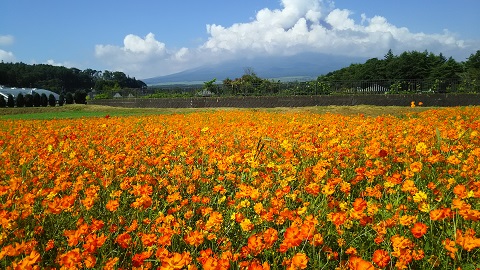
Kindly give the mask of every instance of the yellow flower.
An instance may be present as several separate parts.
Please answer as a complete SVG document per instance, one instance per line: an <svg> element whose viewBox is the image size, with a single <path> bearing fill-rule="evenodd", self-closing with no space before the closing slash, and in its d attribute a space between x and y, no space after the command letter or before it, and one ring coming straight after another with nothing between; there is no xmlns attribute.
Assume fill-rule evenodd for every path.
<svg viewBox="0 0 480 270"><path fill-rule="evenodd" d="M263 204L259 202L260 203L256 203L254 206L254 211L258 214L260 214L263 210L264 209Z"/></svg>
<svg viewBox="0 0 480 270"><path fill-rule="evenodd" d="M221 197L218 201L218 203L222 203L226 200L226 196Z"/></svg>
<svg viewBox="0 0 480 270"><path fill-rule="evenodd" d="M250 201L246 199L247 200L244 200L240 202L240 206L241 208L245 208L250 206Z"/></svg>
<svg viewBox="0 0 480 270"><path fill-rule="evenodd" d="M418 191L413 197L414 202L418 203L421 202L428 200L426 199L428 198L426 193L422 191Z"/></svg>
<svg viewBox="0 0 480 270"><path fill-rule="evenodd" d="M251 221L247 218L245 218L240 224L241 227L243 231L250 231L252 230L254 226Z"/></svg>
<svg viewBox="0 0 480 270"><path fill-rule="evenodd" d="M423 202L419 204L418 209L423 212L426 213L430 212L430 205L428 203L424 202Z"/></svg>
<svg viewBox="0 0 480 270"><path fill-rule="evenodd" d="M416 151L420 153L424 152L427 148L426 144L423 142L419 142L416 146Z"/></svg>
<svg viewBox="0 0 480 270"><path fill-rule="evenodd" d="M339 203L339 208L343 211L347 211L349 208L347 203L342 201L342 202Z"/></svg>
<svg viewBox="0 0 480 270"><path fill-rule="evenodd" d="M297 213L298 215L302 215L307 211L307 207L302 207L297 209Z"/></svg>

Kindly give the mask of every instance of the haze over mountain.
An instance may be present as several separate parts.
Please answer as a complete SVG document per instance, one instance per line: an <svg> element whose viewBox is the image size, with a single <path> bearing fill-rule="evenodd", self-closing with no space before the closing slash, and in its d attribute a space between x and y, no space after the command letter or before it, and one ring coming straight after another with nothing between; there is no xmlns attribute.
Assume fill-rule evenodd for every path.
<svg viewBox="0 0 480 270"><path fill-rule="evenodd" d="M289 80L310 80L315 79L320 75L348 66L353 63L363 63L367 58L356 57L338 56L314 53L303 53L292 56L274 57L270 56L232 60L216 64L210 64L168 75L142 79L147 85L178 84L189 84L200 83L214 79L220 82L227 78L233 79L241 77L245 73L246 69L250 69L262 78L280 80L284 81Z"/></svg>

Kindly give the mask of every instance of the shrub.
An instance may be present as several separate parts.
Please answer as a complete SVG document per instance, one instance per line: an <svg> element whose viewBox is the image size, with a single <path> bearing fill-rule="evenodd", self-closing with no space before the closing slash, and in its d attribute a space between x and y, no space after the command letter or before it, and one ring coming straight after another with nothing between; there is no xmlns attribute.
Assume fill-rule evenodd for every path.
<svg viewBox="0 0 480 270"><path fill-rule="evenodd" d="M34 107L39 107L41 104L41 98L39 94L38 93L34 93L33 96L33 103Z"/></svg>
<svg viewBox="0 0 480 270"><path fill-rule="evenodd" d="M67 92L65 99L65 103L68 104L72 104L74 103L74 99L73 96L71 92Z"/></svg>
<svg viewBox="0 0 480 270"><path fill-rule="evenodd" d="M33 107L33 96L30 94L26 94L25 97L25 107Z"/></svg>
<svg viewBox="0 0 480 270"><path fill-rule="evenodd" d="M47 107L48 105L48 98L46 94L44 93L42 93L40 97L41 102L40 103L41 106L43 107Z"/></svg>
<svg viewBox="0 0 480 270"><path fill-rule="evenodd" d="M50 94L48 98L48 102L49 106L54 107L56 106L56 100L54 95L52 94Z"/></svg>
<svg viewBox="0 0 480 270"><path fill-rule="evenodd" d="M102 94L96 94L94 97L95 100L102 99L109 99L111 98L109 94L105 93L100 93Z"/></svg>
<svg viewBox="0 0 480 270"><path fill-rule="evenodd" d="M15 107L15 101L13 95L9 94L8 93L7 100L7 106L12 108Z"/></svg>
<svg viewBox="0 0 480 270"><path fill-rule="evenodd" d="M65 102L65 98L63 94L60 94L59 97L58 104L59 106L63 106L64 102Z"/></svg>
<svg viewBox="0 0 480 270"><path fill-rule="evenodd" d="M74 100L76 104L86 104L86 99L87 95L86 91L82 90L77 90L74 95Z"/></svg>
<svg viewBox="0 0 480 270"><path fill-rule="evenodd" d="M23 107L25 106L25 102L24 95L21 93L20 92L17 96L16 101L16 106L19 107Z"/></svg>

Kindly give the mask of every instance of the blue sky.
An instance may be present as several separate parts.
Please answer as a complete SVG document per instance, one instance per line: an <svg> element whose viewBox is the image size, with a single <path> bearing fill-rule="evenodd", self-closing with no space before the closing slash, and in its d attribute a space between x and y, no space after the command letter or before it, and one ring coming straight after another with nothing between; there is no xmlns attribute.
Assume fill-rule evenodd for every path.
<svg viewBox="0 0 480 270"><path fill-rule="evenodd" d="M480 0L368 0L364 1L354 0L253 0L231 1L220 0L138 1L114 0L96 1L90 0L76 1L54 0L45 1L25 0L1 0L0 10L4 11L0 17L0 59L5 62L44 63L87 69L121 71L140 79L172 73L214 62L261 55L293 55L303 52L310 52L380 58L391 48L396 55L408 50L429 51L455 57L457 61L463 61L471 54L480 49L480 15Z"/></svg>

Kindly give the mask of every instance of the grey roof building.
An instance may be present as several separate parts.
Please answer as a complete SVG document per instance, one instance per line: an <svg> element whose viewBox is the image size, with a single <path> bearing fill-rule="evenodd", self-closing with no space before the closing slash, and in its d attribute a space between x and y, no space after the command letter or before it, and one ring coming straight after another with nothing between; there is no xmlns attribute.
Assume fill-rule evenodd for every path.
<svg viewBox="0 0 480 270"><path fill-rule="evenodd" d="M37 93L41 95L41 94L46 93L47 97L51 94L53 94L56 100L60 99L58 94L51 91L45 89L33 88L24 88L6 87L0 86L0 96L7 100L8 94L10 94L16 99L17 95L21 93L24 95Z"/></svg>

